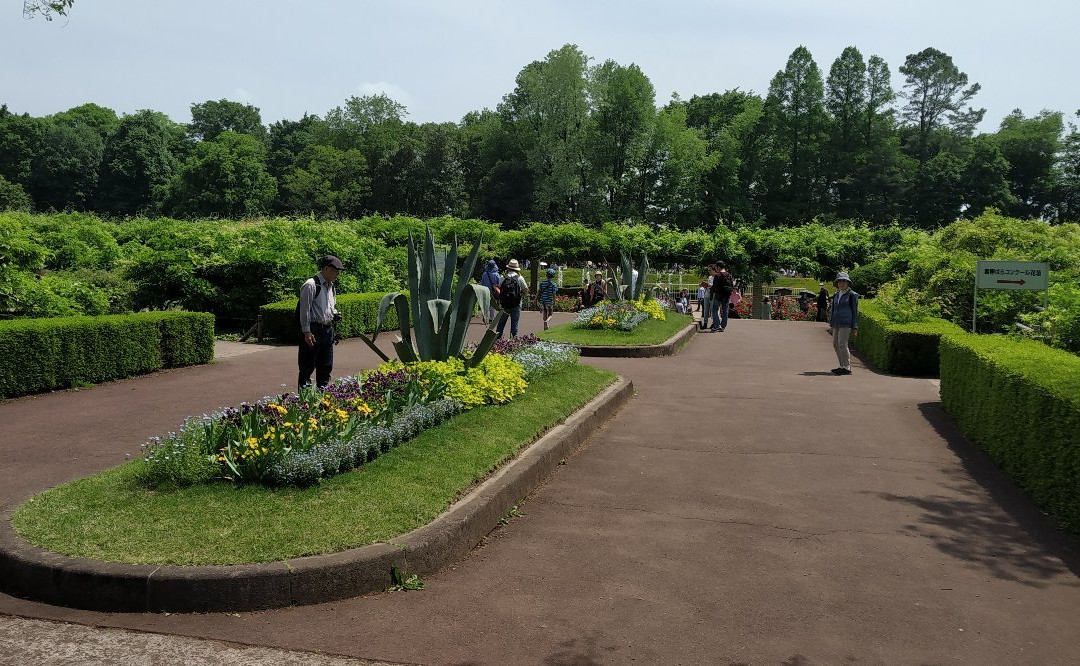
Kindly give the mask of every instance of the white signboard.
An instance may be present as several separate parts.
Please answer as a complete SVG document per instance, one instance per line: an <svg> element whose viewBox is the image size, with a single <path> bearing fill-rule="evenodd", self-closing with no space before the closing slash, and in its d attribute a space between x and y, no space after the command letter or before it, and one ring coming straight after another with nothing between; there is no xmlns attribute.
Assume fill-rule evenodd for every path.
<svg viewBox="0 0 1080 666"><path fill-rule="evenodd" d="M1047 263L1033 262L993 261L978 261L976 275L976 289L1016 290L1030 290L1045 291L1048 287L1049 268Z"/></svg>

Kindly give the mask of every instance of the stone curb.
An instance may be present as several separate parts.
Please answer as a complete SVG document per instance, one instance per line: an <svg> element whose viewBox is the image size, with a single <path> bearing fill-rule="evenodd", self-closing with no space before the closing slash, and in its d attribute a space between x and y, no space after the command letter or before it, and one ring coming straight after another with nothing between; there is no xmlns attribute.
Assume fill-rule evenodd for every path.
<svg viewBox="0 0 1080 666"><path fill-rule="evenodd" d="M65 556L30 545L17 536L10 522L12 510L0 519L0 589L7 594L51 604L105 612L239 612L332 601L385 590L391 585L391 566L409 574L428 575L468 554L511 508L527 496L609 418L633 396L633 383L620 376L614 384L528 447L430 523L391 541L334 553L267 563L219 566L132 565Z"/></svg>
<svg viewBox="0 0 1080 666"><path fill-rule="evenodd" d="M689 325L670 338L666 342L654 345L622 346L617 345L593 346L578 346L581 356L602 357L640 358L670 356L675 355L679 351L683 344L689 341L697 332L698 326L696 322Z"/></svg>

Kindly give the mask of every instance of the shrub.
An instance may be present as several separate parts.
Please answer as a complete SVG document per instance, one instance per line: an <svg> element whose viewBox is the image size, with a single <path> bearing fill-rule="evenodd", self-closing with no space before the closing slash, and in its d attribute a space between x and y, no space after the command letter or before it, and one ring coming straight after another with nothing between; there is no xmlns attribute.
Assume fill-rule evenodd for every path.
<svg viewBox="0 0 1080 666"><path fill-rule="evenodd" d="M354 337L361 333L369 334L375 331L380 303L384 293L363 293L359 294L341 294L336 297L337 307L343 318L336 327L338 335L345 338ZM295 298L265 305L260 308L263 319L263 334L287 343L299 343L300 332L295 320L295 308L298 300ZM398 329L397 309L391 308L386 313L381 331Z"/></svg>
<svg viewBox="0 0 1080 666"><path fill-rule="evenodd" d="M0 323L0 397L11 397L49 390L112 380L169 367L210 362L213 357L213 316L205 313L153 312L128 315L11 320Z"/></svg>
<svg viewBox="0 0 1080 666"><path fill-rule="evenodd" d="M986 451L1000 467L1046 511L1075 532L1080 532L1080 371L1080 358L1034 341L961 333L943 337L941 344L941 398L944 409L955 418L968 437Z"/></svg>
<svg viewBox="0 0 1080 666"><path fill-rule="evenodd" d="M520 364L503 354L488 354L476 366L465 369L465 360L454 356L445 361L427 361L408 365L429 380L445 383L447 396L463 404L466 409L483 404L501 404L509 402L517 395L524 393L527 383L524 378L524 369ZM401 362L391 361L380 366L379 369L398 367Z"/></svg>
<svg viewBox="0 0 1080 666"><path fill-rule="evenodd" d="M860 304L860 318L858 335L852 339L853 345L864 354L875 367L887 373L912 376L937 377L939 373L939 341L943 335L962 332L958 326L942 319L929 318L916 322L898 323L891 321L874 301L862 300Z"/></svg>

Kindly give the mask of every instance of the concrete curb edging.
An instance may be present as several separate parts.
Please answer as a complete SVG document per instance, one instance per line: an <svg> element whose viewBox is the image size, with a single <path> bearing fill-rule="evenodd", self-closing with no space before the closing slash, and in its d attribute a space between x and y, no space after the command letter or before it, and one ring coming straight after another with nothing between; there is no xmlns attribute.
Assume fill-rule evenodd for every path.
<svg viewBox="0 0 1080 666"><path fill-rule="evenodd" d="M577 345L582 356L597 357L646 358L668 356L675 355L684 343L688 342L697 332L698 326L696 322L682 329L665 342L653 345L623 346L616 345L594 346Z"/></svg>
<svg viewBox="0 0 1080 666"><path fill-rule="evenodd" d="M33 546L19 538L10 523L12 510L0 519L0 589L7 594L51 604L105 612L238 612L332 601L385 590L391 583L391 566L411 574L427 575L467 555L515 504L528 495L633 395L633 382L621 376L613 384L564 421L546 433L430 523L391 541L338 552L268 563L219 566L132 565L65 556Z"/></svg>

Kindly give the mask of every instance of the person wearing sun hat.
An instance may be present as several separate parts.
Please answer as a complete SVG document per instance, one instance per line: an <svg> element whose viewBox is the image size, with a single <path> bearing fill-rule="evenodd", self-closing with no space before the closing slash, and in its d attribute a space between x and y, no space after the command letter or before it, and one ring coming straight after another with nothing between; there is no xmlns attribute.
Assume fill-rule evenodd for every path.
<svg viewBox="0 0 1080 666"><path fill-rule="evenodd" d="M848 346L849 339L857 335L858 323L858 302L859 296L851 287L851 281L847 272L839 272L834 281L834 286L838 289L831 300L831 315L829 320L830 330L833 336L833 344L840 366L832 370L833 375L851 375L850 354Z"/></svg>
<svg viewBox="0 0 1080 666"><path fill-rule="evenodd" d="M520 274L520 263L515 259L511 259L506 266L506 272L499 286L499 299L501 308L509 316L500 318L497 328L497 338L502 338L507 320L509 319L511 328L511 338L517 337L521 311L521 304L522 296L528 288L526 281Z"/></svg>
<svg viewBox="0 0 1080 666"><path fill-rule="evenodd" d="M543 329L548 331L549 325L549 321L553 311L555 295L560 286L555 282L556 271L553 267L546 270L546 279L539 283L537 293L537 298L541 311Z"/></svg>

